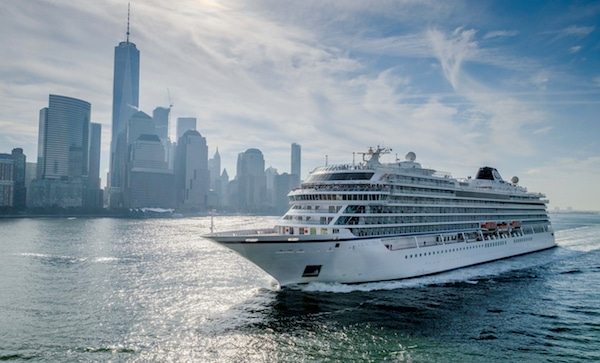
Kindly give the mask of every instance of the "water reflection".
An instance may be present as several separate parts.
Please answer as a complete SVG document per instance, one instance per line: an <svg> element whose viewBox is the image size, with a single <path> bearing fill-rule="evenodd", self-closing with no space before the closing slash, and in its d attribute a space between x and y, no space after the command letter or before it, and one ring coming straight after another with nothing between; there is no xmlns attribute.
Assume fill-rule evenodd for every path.
<svg viewBox="0 0 600 363"><path fill-rule="evenodd" d="M414 280L358 285L310 285L299 290L273 288L271 278L232 252L199 237L211 226L208 217L172 220L54 219L1 221L0 249L0 359L74 360L193 361L383 361L387 360L440 361L539 361L548 356L566 355L573 359L596 358L600 317L598 275L600 271L600 227L579 227L558 232L561 247L554 250ZM214 220L219 229L269 226L275 218L223 217ZM569 220L564 225L578 224Z"/></svg>

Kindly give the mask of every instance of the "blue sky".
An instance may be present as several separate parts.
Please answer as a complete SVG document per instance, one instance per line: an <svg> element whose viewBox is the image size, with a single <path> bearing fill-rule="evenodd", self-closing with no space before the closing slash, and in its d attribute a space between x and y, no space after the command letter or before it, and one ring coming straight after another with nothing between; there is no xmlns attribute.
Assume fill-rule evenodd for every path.
<svg viewBox="0 0 600 363"><path fill-rule="evenodd" d="M323 163L326 153L331 162L350 162L354 152L379 143L391 147L401 157L412 149L424 166L451 172L456 177L471 175L483 164L496 166L506 179L518 174L524 187L547 194L553 206L600 210L600 43L600 2L582 1L300 1L170 1L146 0L132 2L132 39L141 51L140 108L150 114L154 107L168 105L167 87L173 97L172 123L179 116L198 116L199 131L207 138L211 155L218 145L225 166L233 177L237 153L253 146L263 150L267 164L289 172L289 144L295 141L303 145L303 174ZM113 47L124 38L127 2L113 0L90 2L22 0L2 2L0 18L0 152L23 146L30 162L36 159L38 110L46 105L49 92L81 98L92 103L92 119L103 124L102 175L106 172L111 119Z"/></svg>

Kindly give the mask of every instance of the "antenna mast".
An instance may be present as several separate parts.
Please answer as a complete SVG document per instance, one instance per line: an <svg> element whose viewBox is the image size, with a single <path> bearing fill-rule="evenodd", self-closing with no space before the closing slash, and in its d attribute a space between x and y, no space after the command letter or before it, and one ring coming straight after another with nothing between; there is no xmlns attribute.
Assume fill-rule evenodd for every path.
<svg viewBox="0 0 600 363"><path fill-rule="evenodd" d="M128 8L127 23L126 40L127 43L129 43L130 27L130 3L128 3Z"/></svg>
<svg viewBox="0 0 600 363"><path fill-rule="evenodd" d="M169 105L169 109L170 109L174 106L172 100L169 88L167 88L167 92Z"/></svg>

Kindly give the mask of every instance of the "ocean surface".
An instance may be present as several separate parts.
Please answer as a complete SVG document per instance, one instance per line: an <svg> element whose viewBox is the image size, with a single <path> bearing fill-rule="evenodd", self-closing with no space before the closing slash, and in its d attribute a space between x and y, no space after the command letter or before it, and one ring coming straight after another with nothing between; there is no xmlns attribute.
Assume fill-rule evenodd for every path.
<svg viewBox="0 0 600 363"><path fill-rule="evenodd" d="M209 231L210 218L157 219L137 220L101 218L29 219L0 220L0 361L223 361L228 362L295 361L522 362L555 362L600 361L600 214L552 214L559 248L422 278L360 285L311 284L299 290L279 289L273 279L237 255L200 237ZM271 226L276 217L215 217L216 230Z"/></svg>

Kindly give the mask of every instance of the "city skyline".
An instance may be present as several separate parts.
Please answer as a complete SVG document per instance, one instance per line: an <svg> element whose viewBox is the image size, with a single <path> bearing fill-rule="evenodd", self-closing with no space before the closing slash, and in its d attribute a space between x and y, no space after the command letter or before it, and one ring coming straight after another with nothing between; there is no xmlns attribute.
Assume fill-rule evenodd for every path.
<svg viewBox="0 0 600 363"><path fill-rule="evenodd" d="M353 152L379 143L392 147L401 157L408 151L415 151L424 166L450 171L455 176L473 175L479 165L496 165L505 179L518 174L524 186L547 194L553 206L600 210L600 198L594 188L600 181L600 146L597 142L600 86L598 28L600 7L593 3L555 3L551 5L511 3L512 21L501 20L495 15L499 2L480 4L473 2L350 5L334 2L323 5L312 3L269 6L269 2L246 4L182 3L178 9L151 3L132 3L132 39L142 52L140 75L140 110L149 113L156 107L174 105L170 117L170 136L174 136L175 118L190 115L198 119L197 128L207 137L211 156L218 146L223 157L222 166L232 174L237 153L256 146L266 154L265 162L283 172L289 170L289 143L303 144L302 178L313 167L323 164L327 153L330 163L351 162ZM115 44L125 39L126 2L85 6L59 2L13 2L2 11L1 40L10 46L4 60L0 145L3 151L22 146L31 161L36 154L37 112L51 93L84 99L94 105L90 121L103 124L101 176L105 184L110 139L112 52ZM57 52L35 59L44 41ZM69 15L78 24L72 28L58 26ZM544 27L526 21L533 12ZM476 20L460 12L466 9L479 15Z"/></svg>

